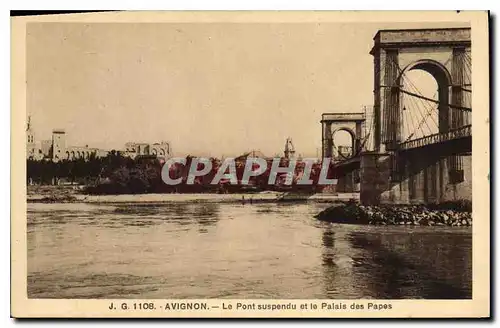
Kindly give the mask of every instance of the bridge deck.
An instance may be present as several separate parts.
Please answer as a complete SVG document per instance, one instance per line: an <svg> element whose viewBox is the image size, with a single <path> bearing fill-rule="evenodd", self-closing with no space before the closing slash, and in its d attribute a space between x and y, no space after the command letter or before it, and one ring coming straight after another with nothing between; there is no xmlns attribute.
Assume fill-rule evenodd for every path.
<svg viewBox="0 0 500 328"><path fill-rule="evenodd" d="M443 145L444 146L449 144L453 149L452 144L456 142L460 142L460 139L470 138L472 129L471 125L467 125L460 128L449 131L445 133L438 133L403 143L399 144L395 150L404 152L423 147L432 146L432 151L436 151L435 146ZM340 162L335 163L335 168L343 170L347 170L359 168L361 156L359 155L352 157ZM458 150L463 152L463 144L462 147ZM456 153L456 150L452 151ZM470 147L470 145L465 147Z"/></svg>
<svg viewBox="0 0 500 328"><path fill-rule="evenodd" d="M403 151L426 146L433 144L440 143L452 140L459 139L471 136L472 125L465 125L465 126L443 133L438 133L413 140L399 144L398 149Z"/></svg>

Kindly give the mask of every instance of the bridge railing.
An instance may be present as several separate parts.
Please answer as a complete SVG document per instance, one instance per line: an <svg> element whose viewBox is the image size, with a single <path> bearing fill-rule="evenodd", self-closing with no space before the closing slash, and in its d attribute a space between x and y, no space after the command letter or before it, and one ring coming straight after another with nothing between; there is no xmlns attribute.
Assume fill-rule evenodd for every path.
<svg viewBox="0 0 500 328"><path fill-rule="evenodd" d="M443 133L438 133L417 139L402 143L398 146L400 150L405 150L422 147L430 144L434 144L447 141L471 136L472 125L469 124L453 130Z"/></svg>

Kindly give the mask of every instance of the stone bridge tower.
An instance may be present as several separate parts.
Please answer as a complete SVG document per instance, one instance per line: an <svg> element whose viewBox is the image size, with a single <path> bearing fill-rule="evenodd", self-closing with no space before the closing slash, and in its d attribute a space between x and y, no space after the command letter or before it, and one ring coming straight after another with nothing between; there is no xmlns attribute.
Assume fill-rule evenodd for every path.
<svg viewBox="0 0 500 328"><path fill-rule="evenodd" d="M450 110L450 105L462 107L464 99L464 93L471 88L470 76L467 81L463 72L470 63L464 59L464 52L470 51L471 43L470 28L448 28L444 29L381 30L374 36L374 46L370 52L374 58L374 96L375 150L383 152L396 149L398 143L402 142L401 131L402 127L401 118L400 95L403 74L408 71L418 69L426 71L434 77L438 85L439 104L439 132L442 133L459 127L465 124L463 114L455 110Z"/></svg>
<svg viewBox="0 0 500 328"><path fill-rule="evenodd" d="M322 123L322 158L331 158L335 156L334 151L333 135L338 131L345 131L350 134L352 142L352 154L353 156L357 154L361 151L363 137L363 124L365 121L365 113L326 113L322 115L321 125Z"/></svg>
<svg viewBox="0 0 500 328"><path fill-rule="evenodd" d="M374 204L382 202L436 202L470 197L470 167L471 157L465 153L451 153L444 158L435 152L425 151L424 147L410 160L400 161L398 158L405 140L403 135L402 94L428 101L436 102L438 137L471 125L470 117L471 109L466 107L466 100L472 91L471 70L471 28L444 28L438 29L381 30L374 36L374 45L370 53L374 61L374 152L363 154L361 162L361 202ZM438 100L429 99L419 94L409 92L403 88L403 79L405 72L417 69L422 70L430 74L436 81L438 88Z"/></svg>

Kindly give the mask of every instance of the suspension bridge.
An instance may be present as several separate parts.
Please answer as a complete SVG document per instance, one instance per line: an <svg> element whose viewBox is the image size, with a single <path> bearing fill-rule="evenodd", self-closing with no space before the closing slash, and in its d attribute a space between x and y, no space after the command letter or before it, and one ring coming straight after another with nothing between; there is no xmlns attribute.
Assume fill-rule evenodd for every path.
<svg viewBox="0 0 500 328"><path fill-rule="evenodd" d="M470 28L452 28L448 29L382 30L374 36L374 45L370 53L373 57L374 69L374 105L360 113L324 113L322 119L323 157L336 158L336 171L339 179L350 180L353 191L359 191L362 202L368 204L391 203L433 203L461 199L471 199L472 103L472 66ZM432 94L427 94L418 88L410 75L417 70L428 72L434 79L438 89ZM353 139L349 156L339 156L340 152L332 135L341 130L347 131Z"/></svg>

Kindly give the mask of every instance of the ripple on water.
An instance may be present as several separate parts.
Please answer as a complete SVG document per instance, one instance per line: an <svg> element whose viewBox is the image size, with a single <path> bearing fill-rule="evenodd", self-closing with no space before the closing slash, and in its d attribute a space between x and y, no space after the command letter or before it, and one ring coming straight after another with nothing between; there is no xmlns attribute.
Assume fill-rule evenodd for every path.
<svg viewBox="0 0 500 328"><path fill-rule="evenodd" d="M381 227L331 224L313 219L327 204L219 204L209 203L127 204L28 204L28 293L31 298L298 298L469 298L472 294L472 244L471 229L440 227Z"/></svg>

